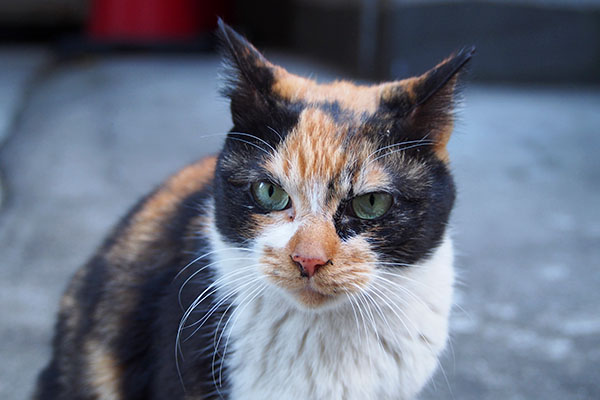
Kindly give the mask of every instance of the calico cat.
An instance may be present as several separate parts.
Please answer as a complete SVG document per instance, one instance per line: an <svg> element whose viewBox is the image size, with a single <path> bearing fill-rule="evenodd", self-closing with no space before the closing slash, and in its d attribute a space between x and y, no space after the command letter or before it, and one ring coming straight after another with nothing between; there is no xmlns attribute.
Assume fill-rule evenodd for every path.
<svg viewBox="0 0 600 400"><path fill-rule="evenodd" d="M446 343L453 284L453 249L446 227L456 194L445 146L451 135L458 74L474 53L472 49L460 51L420 77L370 86L359 86L343 81L323 85L292 74L266 60L251 44L222 22L218 23L230 69L225 95L230 99L233 126L220 153L182 169L142 201L123 219L91 260L76 273L62 299L50 363L39 376L35 400L134 399L337 399L352 400L413 399L433 373Z"/></svg>

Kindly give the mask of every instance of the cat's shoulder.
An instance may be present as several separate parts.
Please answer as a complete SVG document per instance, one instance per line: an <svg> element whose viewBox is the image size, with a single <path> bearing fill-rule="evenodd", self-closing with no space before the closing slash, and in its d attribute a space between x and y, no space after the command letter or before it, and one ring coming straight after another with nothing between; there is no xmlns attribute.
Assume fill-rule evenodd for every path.
<svg viewBox="0 0 600 400"><path fill-rule="evenodd" d="M139 360L131 369L145 371L145 359L158 356L147 350L154 334L147 329L155 321L161 319L158 309L161 294L173 281L175 275L187 261L188 247L198 246L187 242L186 237L193 237L206 215L203 205L211 196L211 188L216 164L216 157L207 157L185 167L170 177L144 198L121 220L95 255L75 274L62 298L54 342L55 354L69 354L68 358L56 358L41 375L34 399L54 399L58 392L72 393L72 398L86 398L92 393L101 398L124 398L125 360Z"/></svg>

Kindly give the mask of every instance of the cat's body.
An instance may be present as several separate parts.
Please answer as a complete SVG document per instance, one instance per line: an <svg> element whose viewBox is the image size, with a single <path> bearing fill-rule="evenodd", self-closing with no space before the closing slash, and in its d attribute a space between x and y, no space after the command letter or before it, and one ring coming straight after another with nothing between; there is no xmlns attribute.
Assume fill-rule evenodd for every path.
<svg viewBox="0 0 600 400"><path fill-rule="evenodd" d="M234 124L219 158L207 158L180 171L140 203L118 226L95 257L77 273L62 300L52 361L40 377L35 399L260 399L408 399L416 395L435 370L447 338L447 320L452 301L452 247L446 226L455 195L444 148L452 129L452 99L457 72L472 54L464 52L421 77L367 88L342 82L322 86L292 75L269 63L235 32L222 25L222 34L235 70L229 93Z"/></svg>

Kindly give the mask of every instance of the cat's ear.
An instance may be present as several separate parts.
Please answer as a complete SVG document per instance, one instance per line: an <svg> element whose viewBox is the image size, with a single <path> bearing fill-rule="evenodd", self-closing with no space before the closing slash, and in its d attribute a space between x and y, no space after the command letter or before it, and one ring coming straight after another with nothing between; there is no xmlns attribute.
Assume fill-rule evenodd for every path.
<svg viewBox="0 0 600 400"><path fill-rule="evenodd" d="M383 91L381 103L401 121L403 134L409 133L411 139L422 140L433 144L434 151L442 159L447 160L446 145L453 129L454 121L454 109L458 93L457 83L461 71L472 57L475 51L474 47L463 49L452 55L421 76L409 79L392 84Z"/></svg>
<svg viewBox="0 0 600 400"><path fill-rule="evenodd" d="M249 114L257 112L265 112L269 102L269 96L274 79L274 66L250 43L241 35L219 19L218 24L219 28L217 34L220 40L226 68L226 85L222 93L231 100L231 109L234 125L243 125Z"/></svg>

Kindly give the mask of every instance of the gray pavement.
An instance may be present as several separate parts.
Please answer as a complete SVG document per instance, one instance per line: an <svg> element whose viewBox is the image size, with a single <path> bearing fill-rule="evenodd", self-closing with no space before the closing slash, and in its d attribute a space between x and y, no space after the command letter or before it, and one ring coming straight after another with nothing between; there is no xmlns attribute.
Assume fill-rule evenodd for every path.
<svg viewBox="0 0 600 400"><path fill-rule="evenodd" d="M443 370L423 394L421 399L600 399L600 312L600 266L597 259L600 254L600 90L579 89L492 87L471 85L465 94L465 104L450 147L460 194L452 222L458 249L460 280L457 307L452 319L452 346L442 360ZM0 218L0 399L21 400L30 394L36 373L45 364L59 297L70 275L91 254L110 228L140 196L184 164L217 150L230 123L227 103L217 96L218 60L212 56L200 57L118 57L60 65L35 83L18 123L10 125L13 132L0 151L0 162L10 191ZM336 73L296 58L274 57L294 71L329 79Z"/></svg>
<svg viewBox="0 0 600 400"><path fill-rule="evenodd" d="M1 48L0 53L0 89L0 142L2 142L10 132L12 122L18 113L30 86L31 81L36 75L36 73L46 65L50 57L49 53L42 48L20 47Z"/></svg>
<svg viewBox="0 0 600 400"><path fill-rule="evenodd" d="M13 130L12 125L17 120L22 107L26 101L27 96L33 80L48 63L50 55L44 48L12 46L3 48L0 51L0 147ZM0 173L0 208L4 198L2 176Z"/></svg>

